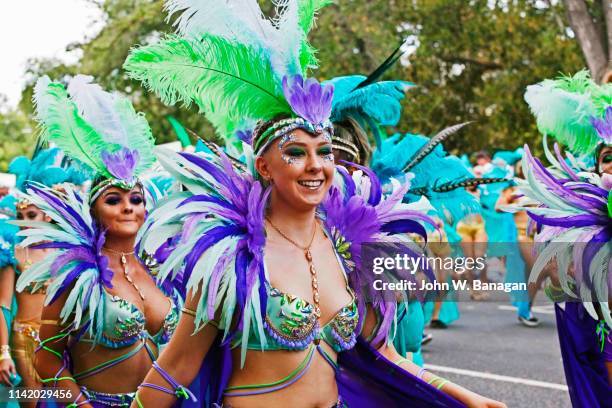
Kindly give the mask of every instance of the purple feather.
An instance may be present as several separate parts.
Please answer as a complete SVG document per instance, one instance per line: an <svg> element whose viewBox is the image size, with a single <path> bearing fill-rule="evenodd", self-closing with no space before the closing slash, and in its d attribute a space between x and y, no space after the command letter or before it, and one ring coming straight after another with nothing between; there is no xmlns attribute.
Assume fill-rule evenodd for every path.
<svg viewBox="0 0 612 408"><path fill-rule="evenodd" d="M77 212L63 201L52 193L46 189L42 189L32 185L28 187L28 193L33 193L45 200L45 202L61 215L64 220L72 225L78 231L80 235L87 239L92 238L92 233L91 229Z"/></svg>
<svg viewBox="0 0 612 408"><path fill-rule="evenodd" d="M305 82L301 75L297 75L292 78L284 77L282 82L284 94L294 113L307 120L312 124L316 126L321 126L329 120L331 114L333 94L333 85L330 84L323 86L314 78L308 78Z"/></svg>
<svg viewBox="0 0 612 408"><path fill-rule="evenodd" d="M351 197L355 194L356 187L354 181L349 173L345 167L341 166L336 166L337 173L341 176L343 183L345 192L344 193L345 199L345 203Z"/></svg>
<svg viewBox="0 0 612 408"><path fill-rule="evenodd" d="M238 330L242 330L244 326L243 316L244 314L244 306L248 297L247 286L247 272L249 261L249 256L245 241L244 239L239 241L237 248L235 264L236 284L236 289L237 309L239 314L238 319Z"/></svg>
<svg viewBox="0 0 612 408"><path fill-rule="evenodd" d="M70 264L72 262L82 261L83 262L95 263L95 256L91 253L90 249L83 246L79 246L64 252L57 256L53 262L50 267L50 274L52 277L56 277L59 271Z"/></svg>
<svg viewBox="0 0 612 408"><path fill-rule="evenodd" d="M76 265L66 276L63 280L59 288L52 299L49 303L53 303L75 282L82 273L89 269L93 269L97 266L93 263L85 262L81 262Z"/></svg>
<svg viewBox="0 0 612 408"><path fill-rule="evenodd" d="M137 166L141 156L137 150L131 150L123 146L121 149L114 153L110 153L104 150L101 154L101 158L103 162L112 176L120 180L133 181L134 177L134 171Z"/></svg>
<svg viewBox="0 0 612 408"><path fill-rule="evenodd" d="M529 148L525 148L525 156L531 165L534 176L543 184L547 187L547 189L557 196L564 197L565 200L575 206L583 210L587 211L593 206L593 199L587 196L574 193L571 189L566 188L561 181L557 180L541 163L538 159L534 158L531 154Z"/></svg>
<svg viewBox="0 0 612 408"><path fill-rule="evenodd" d="M207 315L208 319L213 320L215 317L215 305L220 282L227 267L230 263L233 257L226 250L221 256L215 265L212 272L209 282L209 286L208 290L209 294L207 301Z"/></svg>
<svg viewBox="0 0 612 408"><path fill-rule="evenodd" d="M244 130L240 130L236 131L236 138L239 140L248 144L250 144L252 140L253 134L253 133L252 129L246 129Z"/></svg>
<svg viewBox="0 0 612 408"><path fill-rule="evenodd" d="M596 131L606 144L612 144L612 106L608 106L606 110L605 115L603 119L599 119L594 117L591 118L591 122Z"/></svg>
<svg viewBox="0 0 612 408"><path fill-rule="evenodd" d="M563 227L567 229L572 228L576 228L587 227L597 225L608 225L610 222L608 217L598 216L590 214L582 214L573 216L561 217L547 217L529 212L529 216L535 221L541 224L550 226Z"/></svg>
<svg viewBox="0 0 612 408"><path fill-rule="evenodd" d="M569 167L565 160L561 155L560 149L558 144L556 142L554 145L554 149L557 160L565 172L569 175L572 180L577 181L579 180L579 178L575 172Z"/></svg>
<svg viewBox="0 0 612 408"><path fill-rule="evenodd" d="M381 200L382 196L382 191L381 187L380 182L373 171L366 167L359 165L355 163L350 163L350 165L360 169L367 175L370 181L370 192L368 200L368 204L375 206L379 204Z"/></svg>
<svg viewBox="0 0 612 408"><path fill-rule="evenodd" d="M408 219L398 220L383 224L380 231L390 234L398 234L415 233L426 238L427 234L425 228L419 223L415 221Z"/></svg>
<svg viewBox="0 0 612 408"><path fill-rule="evenodd" d="M240 235L242 232L238 226L232 225L226 226L218 226L211 229L205 234L200 237L193 246L193 250L185 257L185 267L184 278L187 282L196 264L204 252L222 239L232 235Z"/></svg>

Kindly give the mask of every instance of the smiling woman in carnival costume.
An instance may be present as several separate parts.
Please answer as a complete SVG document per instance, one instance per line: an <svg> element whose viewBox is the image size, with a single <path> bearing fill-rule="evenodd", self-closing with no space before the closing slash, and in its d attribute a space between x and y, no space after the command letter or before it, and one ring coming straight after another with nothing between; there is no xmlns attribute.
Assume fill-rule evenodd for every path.
<svg viewBox="0 0 612 408"><path fill-rule="evenodd" d="M247 172L237 171L228 158L159 151L160 163L189 190L166 201L150 216L142 237L142 250L167 258L161 270L161 278L180 277L190 292L175 336L140 388L135 406L168 406L187 393L185 386L195 378L201 363L199 403L206 406L362 406L462 406L448 394L475 406L503 406L456 386L409 363L399 367L390 361L402 360L391 344L397 302L368 298L361 290L373 277L361 272L361 245L367 242L401 242L417 251L406 233L425 233L422 223L431 220L422 213L427 204L406 205L400 202L407 188L397 183L391 195L384 200L378 179L365 167L352 178L342 167L335 170L331 145L332 125L329 119L334 88L303 77L315 61L306 36L322 3L317 1L284 1L273 21L264 17L256 1L232 3L171 1L166 4L170 12L182 11L176 21L180 36L170 35L156 44L133 51L124 65L132 76L143 81L168 103L195 102L223 136L233 135L245 120L259 121L250 146L244 146L249 162Z"/></svg>
<svg viewBox="0 0 612 408"><path fill-rule="evenodd" d="M42 137L57 144L66 154L90 167L96 173L89 194L83 195L67 187L58 192L36 185L27 188L28 199L43 210L53 222L44 225L22 221L20 225L33 227L20 233L25 238L22 244L36 248L57 248L56 252L33 266L18 279L18 289L52 280L47 290L41 333L42 347L37 356L37 368L45 384L70 390L74 402L68 406L129 406L135 392L162 346L167 343L177 323L181 300L168 284L157 287L152 275L154 268L135 255L135 237L145 218L144 190L140 177L154 162L152 134L144 116L135 112L131 104L125 97L105 92L88 77L79 75L72 79L67 88L44 77L39 80L35 89L36 112L43 131Z"/></svg>
<svg viewBox="0 0 612 408"><path fill-rule="evenodd" d="M609 164L612 139L612 84L597 85L591 81L585 70L573 76L550 80L528 87L525 97L536 117L539 129L545 135L544 142L546 157L553 167L545 168L526 148L523 164L527 182L521 185L522 192L532 200L532 206L524 208L537 224L538 230L535 240L539 254L532 271L531 280L535 281L540 273L552 259L556 262L561 287L550 285L548 292L553 300L566 302L563 309L560 304L556 304L557 323L565 371L573 405L577 407L612 407L612 346L610 332L612 324L610 305L612 286L612 172ZM546 135L554 136L571 154L563 157L556 143L552 154L547 147ZM596 163L595 172L581 167L575 155L590 156L592 162Z"/></svg>

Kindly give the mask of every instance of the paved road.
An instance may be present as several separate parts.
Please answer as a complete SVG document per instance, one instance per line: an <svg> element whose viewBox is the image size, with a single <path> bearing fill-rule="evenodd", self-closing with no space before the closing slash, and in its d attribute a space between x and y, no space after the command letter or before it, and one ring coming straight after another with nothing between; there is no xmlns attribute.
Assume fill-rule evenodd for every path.
<svg viewBox="0 0 612 408"><path fill-rule="evenodd" d="M439 374L474 391L505 402L510 407L553 407L557 408L572 407L566 388L552 305L543 303L535 308L535 315L542 321L538 328L528 328L519 324L516 318L516 314L507 303L481 302L460 302L461 318L446 330L426 329L434 335L434 340L423 348L425 363L439 367ZM470 370L457 373L455 369ZM512 378L500 378L495 375Z"/></svg>

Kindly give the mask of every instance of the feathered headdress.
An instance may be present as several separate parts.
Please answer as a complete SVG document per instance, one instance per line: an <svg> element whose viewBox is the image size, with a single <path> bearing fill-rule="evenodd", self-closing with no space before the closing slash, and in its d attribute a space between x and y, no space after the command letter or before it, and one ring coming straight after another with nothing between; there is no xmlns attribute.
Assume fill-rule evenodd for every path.
<svg viewBox="0 0 612 408"><path fill-rule="evenodd" d="M120 95L106 92L98 85L92 82L93 78L89 76L78 75L70 81L67 90L61 83L53 82L46 76L39 79L34 90L34 102L36 106L36 117L42 128L42 137L58 146L69 156L91 168L96 174L94 184L90 192L90 202L94 201L102 191L111 186L116 186L126 189L132 189L138 182L138 176L151 167L155 160L152 149L154 144L153 136L144 115L136 112L128 99Z"/></svg>
<svg viewBox="0 0 612 408"><path fill-rule="evenodd" d="M313 78L306 79L307 70L316 66L315 51L307 39L317 11L332 1L326 0L284 0L276 2L276 16L273 20L264 16L256 0L223 1L213 0L167 0L165 6L170 15L180 13L175 22L176 34L167 35L157 43L132 50L124 65L130 76L145 83L147 87L159 95L164 103L172 105L178 102L197 105L224 138L231 139L243 128L244 120L267 121L281 115L288 118L277 122L256 136L252 142L255 154L261 153L276 139L297 128L302 128L311 133L332 133L330 117L333 86L322 86Z"/></svg>
<svg viewBox="0 0 612 408"><path fill-rule="evenodd" d="M525 95L525 99L536 117L538 128L542 133L553 137L575 154L593 154L599 144L612 144L612 84L598 85L592 81L587 71L583 70L572 76L564 76L554 80L545 80L539 84L528 86Z"/></svg>

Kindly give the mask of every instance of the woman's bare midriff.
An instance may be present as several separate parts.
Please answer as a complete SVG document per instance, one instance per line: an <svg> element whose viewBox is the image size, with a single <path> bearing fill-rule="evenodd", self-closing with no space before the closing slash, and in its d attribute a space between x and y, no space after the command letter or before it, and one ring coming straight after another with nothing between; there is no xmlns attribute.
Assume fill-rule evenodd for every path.
<svg viewBox="0 0 612 408"><path fill-rule="evenodd" d="M89 377L77 380L80 385L92 390L105 393L126 393L135 392L144 379L151 366L152 361L144 346L139 352L118 364ZM98 345L92 348L92 344L88 342L79 342L72 347L70 352L74 366L72 373L76 374L118 357L127 353L140 345L140 340L134 345L117 349L112 349ZM152 342L148 341L149 348L157 355L157 348Z"/></svg>
<svg viewBox="0 0 612 408"><path fill-rule="evenodd" d="M15 292L16 300L18 305L16 319L18 321L39 321L41 318L42 310L44 305L45 295L41 293L33 294L25 292Z"/></svg>
<svg viewBox="0 0 612 408"><path fill-rule="evenodd" d="M330 408L337 402L338 394L334 370L326 360L315 350L311 366L298 381L283 389L269 393L257 395L237 397L224 397L224 405L234 408L244 408L267 407L271 408L304 407ZM232 351L234 364L233 371L228 386L233 386L271 383L283 378L295 370L306 357L308 351L293 351L283 350L262 352L254 350L248 350L244 368L240 370L240 347ZM335 359L335 353L324 343L320 343L325 351Z"/></svg>

